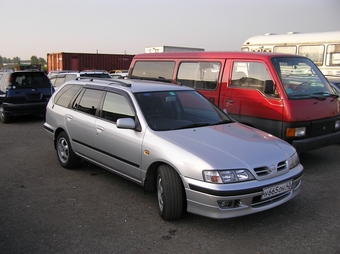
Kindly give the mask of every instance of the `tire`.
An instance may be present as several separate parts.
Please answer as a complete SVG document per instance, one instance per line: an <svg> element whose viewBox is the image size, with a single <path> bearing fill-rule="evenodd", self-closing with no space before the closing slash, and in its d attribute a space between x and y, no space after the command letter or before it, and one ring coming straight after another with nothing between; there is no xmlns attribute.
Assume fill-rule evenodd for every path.
<svg viewBox="0 0 340 254"><path fill-rule="evenodd" d="M157 176L157 188L158 210L161 218L165 220L174 220L179 219L182 215L184 210L185 204L185 199L184 190L181 179L177 173L174 169L167 165L162 165L158 167Z"/></svg>
<svg viewBox="0 0 340 254"><path fill-rule="evenodd" d="M10 122L10 118L9 117L5 115L3 107L3 105L0 105L0 119L2 123L6 123Z"/></svg>
<svg viewBox="0 0 340 254"><path fill-rule="evenodd" d="M58 136L56 142L56 144L57 156L60 163L64 168L70 169L74 168L78 166L80 162L80 157L77 156L74 152L71 146L70 141L68 136L65 132L61 132Z"/></svg>

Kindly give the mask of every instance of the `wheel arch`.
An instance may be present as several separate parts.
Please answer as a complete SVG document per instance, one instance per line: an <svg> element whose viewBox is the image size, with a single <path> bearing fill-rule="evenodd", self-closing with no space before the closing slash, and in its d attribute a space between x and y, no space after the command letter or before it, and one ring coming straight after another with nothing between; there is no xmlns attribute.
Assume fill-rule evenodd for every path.
<svg viewBox="0 0 340 254"><path fill-rule="evenodd" d="M65 130L62 128L57 128L54 132L54 147L56 150L57 139L58 135L62 132L65 132L67 134Z"/></svg>
<svg viewBox="0 0 340 254"><path fill-rule="evenodd" d="M152 192L153 192L156 190L157 182L156 184L157 176L157 171L160 165L167 165L171 167L179 176L182 182L182 186L184 189L184 185L183 180L180 173L179 172L174 166L168 163L162 161L159 161L152 163L147 170L146 175L144 182L144 187L145 191Z"/></svg>

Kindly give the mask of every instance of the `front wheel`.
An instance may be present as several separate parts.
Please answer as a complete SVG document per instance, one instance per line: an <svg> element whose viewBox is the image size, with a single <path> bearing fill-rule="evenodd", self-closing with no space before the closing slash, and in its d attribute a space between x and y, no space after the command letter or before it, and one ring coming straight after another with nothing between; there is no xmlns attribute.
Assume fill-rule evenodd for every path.
<svg viewBox="0 0 340 254"><path fill-rule="evenodd" d="M71 146L70 141L68 136L65 132L61 132L58 136L56 142L56 144L57 156L60 163L64 168L66 168L70 169L75 167L79 165L80 159L74 152Z"/></svg>
<svg viewBox="0 0 340 254"><path fill-rule="evenodd" d="M174 220L178 219L182 216L185 206L185 199L184 190L181 179L177 173L174 169L167 165L162 165L158 167L157 176L157 188L158 206L158 210L161 217L165 220Z"/></svg>

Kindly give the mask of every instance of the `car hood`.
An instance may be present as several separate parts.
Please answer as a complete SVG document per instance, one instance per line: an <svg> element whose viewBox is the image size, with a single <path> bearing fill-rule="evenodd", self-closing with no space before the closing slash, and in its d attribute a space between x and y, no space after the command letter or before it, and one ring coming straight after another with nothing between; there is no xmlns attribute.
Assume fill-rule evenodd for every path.
<svg viewBox="0 0 340 254"><path fill-rule="evenodd" d="M211 168L223 169L221 168L237 168L242 167L251 168L271 165L288 159L295 151L293 147L287 143L271 135L259 130L237 123L228 124L171 131L158 132L158 136L181 149L172 149L171 155L184 157L184 153L187 158L193 157L200 158L206 168L210 164Z"/></svg>

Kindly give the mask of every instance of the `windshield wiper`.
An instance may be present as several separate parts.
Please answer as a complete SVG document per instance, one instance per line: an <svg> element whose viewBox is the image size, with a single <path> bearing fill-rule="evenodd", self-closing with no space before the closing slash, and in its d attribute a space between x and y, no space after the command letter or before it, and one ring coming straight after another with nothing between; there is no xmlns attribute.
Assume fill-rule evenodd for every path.
<svg viewBox="0 0 340 254"><path fill-rule="evenodd" d="M233 123L233 121L231 120L222 120L216 123L215 124L215 125L226 124Z"/></svg>
<svg viewBox="0 0 340 254"><path fill-rule="evenodd" d="M329 97L338 98L339 96L335 94L333 94L326 92L318 92L316 93L311 94L305 93L291 94L290 93L289 98L308 97L309 97L322 101L326 99L326 97Z"/></svg>
<svg viewBox="0 0 340 254"><path fill-rule="evenodd" d="M191 123L178 128L176 129L182 129L198 127L212 126L216 125L225 124L233 123L235 121L229 120L221 120L221 121L214 123L209 123L205 122L199 123Z"/></svg>
<svg viewBox="0 0 340 254"><path fill-rule="evenodd" d="M313 93L313 95L322 95L326 97L339 98L339 95L328 93L330 92L316 92L318 93Z"/></svg>
<svg viewBox="0 0 340 254"><path fill-rule="evenodd" d="M131 76L130 79L148 80L154 81L158 81L170 83L173 81L170 79L165 79L165 78L160 76L156 78L157 77L143 77L135 76Z"/></svg>
<svg viewBox="0 0 340 254"><path fill-rule="evenodd" d="M215 125L214 124L208 123L190 123L192 124L185 125L181 127L177 128L178 129L194 128L195 127L203 127L211 125Z"/></svg>

